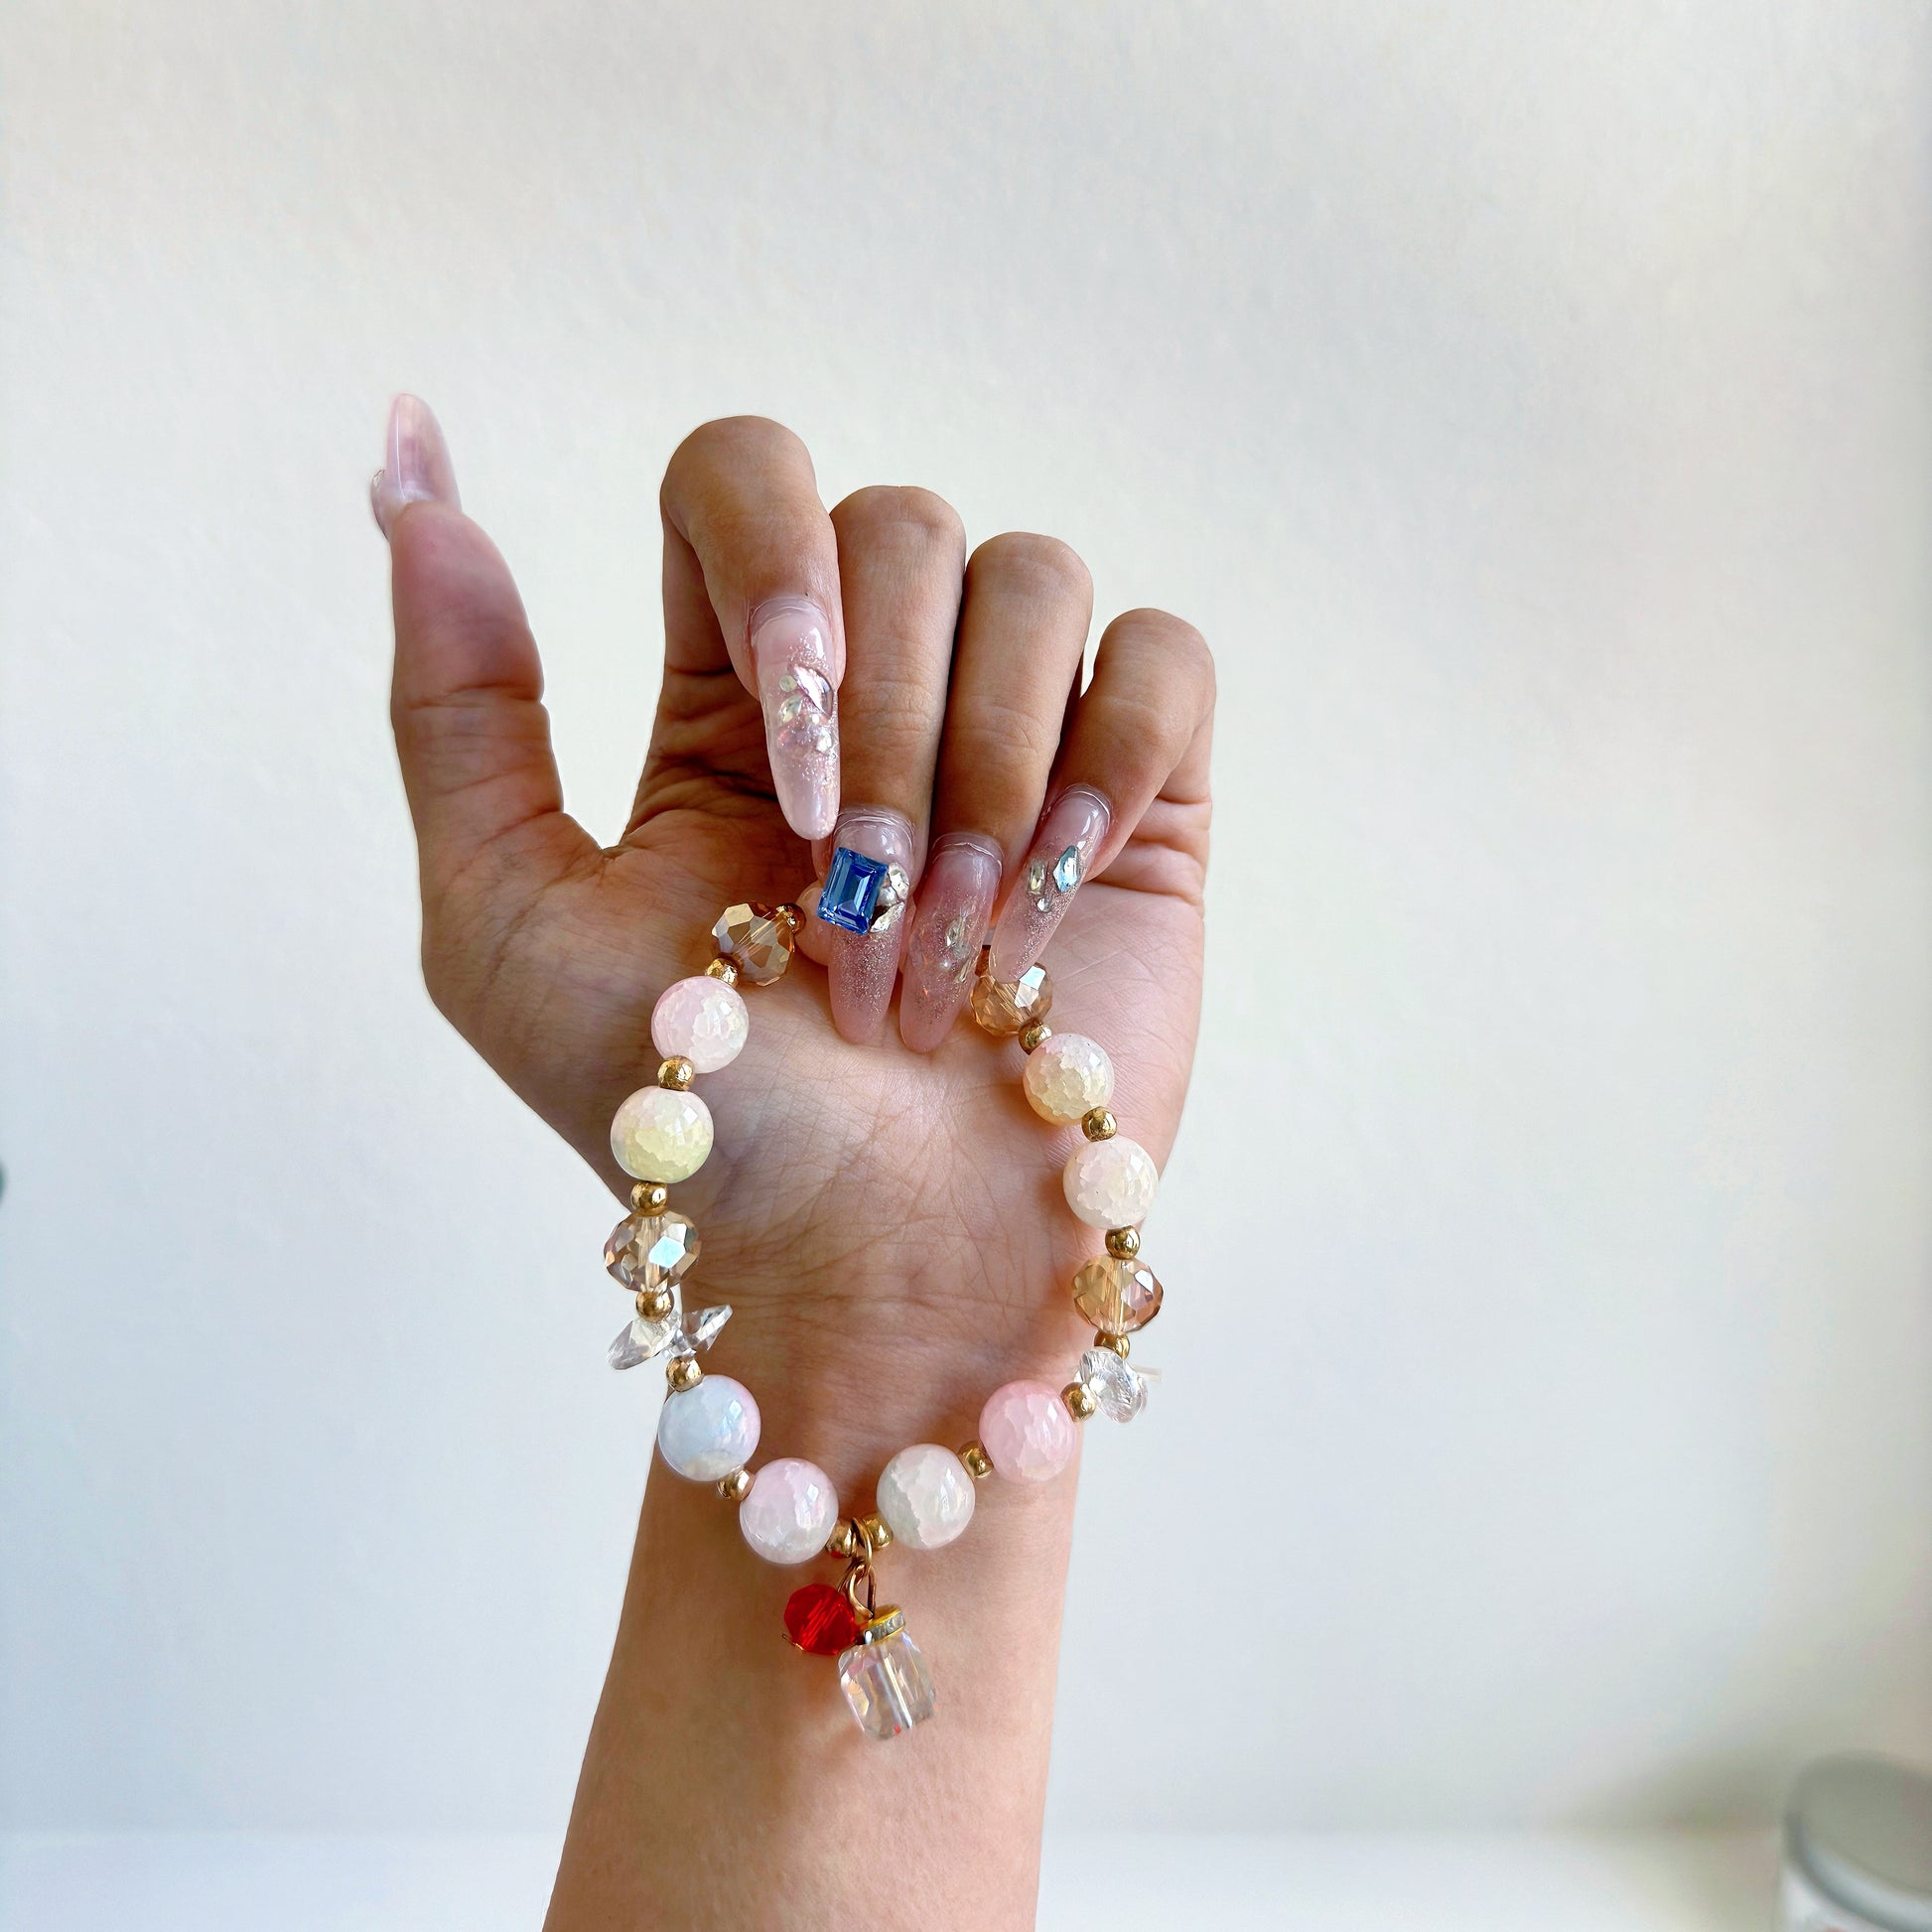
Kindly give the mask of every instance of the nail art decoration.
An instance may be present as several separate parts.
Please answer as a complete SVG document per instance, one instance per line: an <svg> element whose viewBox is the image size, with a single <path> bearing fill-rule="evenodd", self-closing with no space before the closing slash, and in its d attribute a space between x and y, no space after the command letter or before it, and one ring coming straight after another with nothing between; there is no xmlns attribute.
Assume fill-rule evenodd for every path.
<svg viewBox="0 0 1932 1932"><path fill-rule="evenodd" d="M900 915L910 897L913 855L911 826L900 812L885 808L853 807L841 812L817 906L817 918L833 927L828 973L834 1021L844 1037L864 1044L878 1038L892 997L907 921Z"/></svg>
<svg viewBox="0 0 1932 1932"><path fill-rule="evenodd" d="M752 648L766 728L767 753L778 802L789 825L804 838L820 838L831 832L838 809L839 779L836 694L831 680L830 628L816 607L801 599L764 608L754 624Z"/></svg>
<svg viewBox="0 0 1932 1932"><path fill-rule="evenodd" d="M1079 886L1087 876L1111 823L1108 802L1091 787L1076 786L1063 793L1045 814L1017 884L994 928L990 969L996 980L1013 980L1035 962Z"/></svg>
<svg viewBox="0 0 1932 1932"><path fill-rule="evenodd" d="M901 970L899 1029L901 1039L915 1050L930 1050L948 1035L971 990L973 975L1002 877L1002 854L992 838L978 833L954 833L936 844L921 879L916 915L906 940Z"/></svg>

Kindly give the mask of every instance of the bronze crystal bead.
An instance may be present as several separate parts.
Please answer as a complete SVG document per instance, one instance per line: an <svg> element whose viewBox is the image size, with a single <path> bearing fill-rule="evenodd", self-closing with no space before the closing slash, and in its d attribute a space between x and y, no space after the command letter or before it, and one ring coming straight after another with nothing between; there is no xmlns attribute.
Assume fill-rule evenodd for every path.
<svg viewBox="0 0 1932 1932"><path fill-rule="evenodd" d="M1163 1288L1150 1269L1138 1261L1110 1257L1090 1259L1076 1273L1071 1286L1075 1305L1082 1316L1105 1335L1124 1335L1137 1331L1155 1318L1163 1302Z"/></svg>
<svg viewBox="0 0 1932 1932"><path fill-rule="evenodd" d="M970 998L975 1019L984 1031L998 1038L1016 1035L1031 1023L1044 1019L1052 1004L1051 980L1042 965L1035 964L1014 981L997 981L985 976L976 981Z"/></svg>
<svg viewBox="0 0 1932 1932"><path fill-rule="evenodd" d="M721 955L733 964L743 979L754 986L769 985L782 977L789 963L794 943L793 933L772 908L755 900L731 904L714 924L713 936Z"/></svg>

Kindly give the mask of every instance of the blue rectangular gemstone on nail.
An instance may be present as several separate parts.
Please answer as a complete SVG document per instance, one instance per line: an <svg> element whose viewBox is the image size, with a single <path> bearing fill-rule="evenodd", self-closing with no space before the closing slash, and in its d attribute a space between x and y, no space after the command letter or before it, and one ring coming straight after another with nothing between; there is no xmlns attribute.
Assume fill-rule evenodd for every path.
<svg viewBox="0 0 1932 1932"><path fill-rule="evenodd" d="M888 863L841 847L833 852L817 906L818 917L851 932L862 934L868 932L882 882L888 871Z"/></svg>

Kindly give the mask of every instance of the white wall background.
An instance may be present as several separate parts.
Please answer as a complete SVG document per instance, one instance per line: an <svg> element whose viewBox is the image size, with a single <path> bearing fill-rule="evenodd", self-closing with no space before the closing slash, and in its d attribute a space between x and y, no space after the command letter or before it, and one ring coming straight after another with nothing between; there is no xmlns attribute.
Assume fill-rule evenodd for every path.
<svg viewBox="0 0 1932 1932"><path fill-rule="evenodd" d="M1082 549L1106 610L1158 601L1196 619L1219 650L1224 693L1209 1004L1194 1103L1154 1236L1179 1288L1157 1414L1094 1456L1081 1506L1052 1804L1063 1820L1248 1826L1750 1817L1808 1751L1849 1741L1932 1754L1932 816L1930 812L1932 33L1907 0L1292 8L342 4L7 2L2 8L0 1111L0 1797L16 1826L545 1827L560 1821L605 1655L649 1441L638 1391L603 1368L602 1192L441 1026L415 981L411 850L385 731L385 562L363 500L390 389L420 388L448 423L467 499L516 565L546 653L571 804L597 828L621 824L654 696L657 475L677 437L708 414L760 409L807 437L829 498L879 479L936 486L973 530L1050 528Z"/></svg>

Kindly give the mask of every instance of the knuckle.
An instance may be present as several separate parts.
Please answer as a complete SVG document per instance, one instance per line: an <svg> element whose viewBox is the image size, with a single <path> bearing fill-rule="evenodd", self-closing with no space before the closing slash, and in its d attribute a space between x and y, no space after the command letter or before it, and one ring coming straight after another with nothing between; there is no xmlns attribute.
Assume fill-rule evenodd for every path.
<svg viewBox="0 0 1932 1932"><path fill-rule="evenodd" d="M901 529L923 544L963 554L965 538L964 525L955 509L935 492L913 485L870 485L853 492L832 511L832 519L841 534L877 538Z"/></svg>
<svg viewBox="0 0 1932 1932"><path fill-rule="evenodd" d="M1057 598L1078 598L1091 604L1092 578L1079 554L1058 538L1028 532L1005 532L987 540L974 551L968 570L982 579L993 577L1038 596Z"/></svg>

